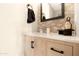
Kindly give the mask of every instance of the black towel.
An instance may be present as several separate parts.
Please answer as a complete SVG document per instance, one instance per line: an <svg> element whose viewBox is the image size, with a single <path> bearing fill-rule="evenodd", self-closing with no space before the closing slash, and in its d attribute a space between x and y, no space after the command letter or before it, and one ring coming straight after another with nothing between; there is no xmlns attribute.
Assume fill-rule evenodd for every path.
<svg viewBox="0 0 79 59"><path fill-rule="evenodd" d="M35 21L35 15L33 10L28 8L28 14L27 23L31 23Z"/></svg>

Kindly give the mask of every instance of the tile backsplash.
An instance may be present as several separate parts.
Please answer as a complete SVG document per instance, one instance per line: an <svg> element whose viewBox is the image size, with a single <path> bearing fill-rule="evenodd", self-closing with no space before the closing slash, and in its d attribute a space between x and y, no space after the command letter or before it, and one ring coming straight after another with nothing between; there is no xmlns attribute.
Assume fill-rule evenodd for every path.
<svg viewBox="0 0 79 59"><path fill-rule="evenodd" d="M65 21L66 17L69 16L71 17L71 21L73 29L75 29L74 18L74 3L65 3L65 12L64 10L65 14L65 17L62 19L53 20L42 22L39 20L38 25L38 30L41 29L43 29L44 33L46 30L46 28L50 28L51 32L52 32L56 33L57 31L57 29L59 29L63 28Z"/></svg>

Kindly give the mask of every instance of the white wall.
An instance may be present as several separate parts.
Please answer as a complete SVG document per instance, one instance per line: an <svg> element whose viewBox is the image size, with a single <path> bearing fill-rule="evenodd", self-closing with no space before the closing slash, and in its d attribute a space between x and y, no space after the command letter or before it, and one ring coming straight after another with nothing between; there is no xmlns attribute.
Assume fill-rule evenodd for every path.
<svg viewBox="0 0 79 59"><path fill-rule="evenodd" d="M28 33L32 32L37 31L38 23L39 18L40 20L40 14L39 16L40 11L39 7L40 9L40 5L38 4L31 3L32 6L35 13L35 19L36 17L35 22L31 23L32 24L27 24L27 15L24 14L26 14L25 9L26 9L25 4L26 3L21 4L23 3L18 4L20 3L15 4L13 3L9 4L11 3L7 4L9 3L3 3L5 4L0 4L0 55L24 55L24 41L23 36L24 32L27 33Z"/></svg>
<svg viewBox="0 0 79 59"><path fill-rule="evenodd" d="M0 55L23 55L24 54L23 49L23 36L22 38L23 31L22 33L24 25L25 24L24 11L24 4L11 4L13 3L10 4L6 3L8 4L4 3L6 4L0 4Z"/></svg>
<svg viewBox="0 0 79 59"><path fill-rule="evenodd" d="M75 6L75 13L74 17L75 15L75 20L76 32L76 36L79 36L79 3L76 3Z"/></svg>

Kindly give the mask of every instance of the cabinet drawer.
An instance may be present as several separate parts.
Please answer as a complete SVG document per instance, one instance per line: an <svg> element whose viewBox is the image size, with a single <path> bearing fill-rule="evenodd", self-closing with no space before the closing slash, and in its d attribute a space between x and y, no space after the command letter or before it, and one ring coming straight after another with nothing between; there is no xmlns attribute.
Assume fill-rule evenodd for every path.
<svg viewBox="0 0 79 59"><path fill-rule="evenodd" d="M48 41L47 44L47 55L50 56L72 56L72 48L73 47L69 46L63 44L55 43L57 42Z"/></svg>

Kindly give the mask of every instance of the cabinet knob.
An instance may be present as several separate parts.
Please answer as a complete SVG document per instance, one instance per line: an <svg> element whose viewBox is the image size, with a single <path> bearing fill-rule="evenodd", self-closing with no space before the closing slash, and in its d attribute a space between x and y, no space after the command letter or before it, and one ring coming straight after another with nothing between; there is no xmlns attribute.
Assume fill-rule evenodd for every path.
<svg viewBox="0 0 79 59"><path fill-rule="evenodd" d="M34 41L31 41L31 48L34 48Z"/></svg>

